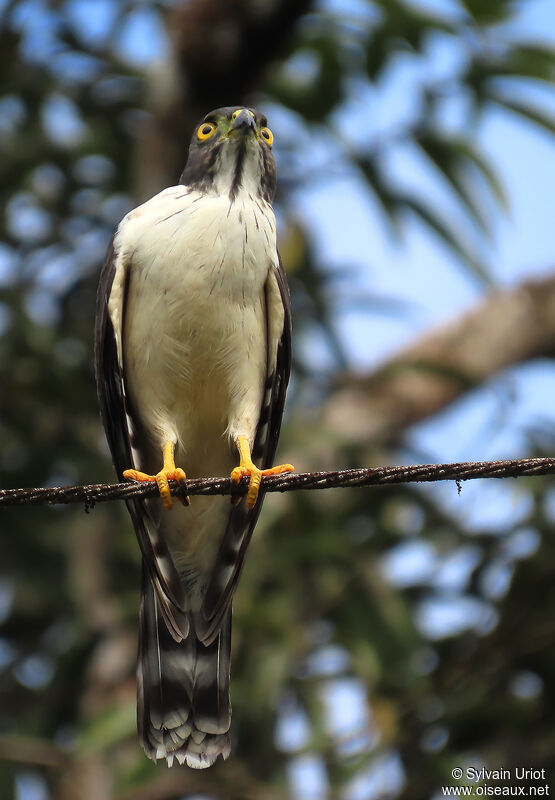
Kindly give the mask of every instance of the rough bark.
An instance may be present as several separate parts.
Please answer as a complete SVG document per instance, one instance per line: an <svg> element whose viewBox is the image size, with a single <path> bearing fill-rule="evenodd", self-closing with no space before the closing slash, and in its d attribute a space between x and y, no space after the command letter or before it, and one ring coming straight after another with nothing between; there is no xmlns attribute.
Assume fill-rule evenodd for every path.
<svg viewBox="0 0 555 800"><path fill-rule="evenodd" d="M433 330L392 358L378 369L367 375L345 375L323 410L321 423L326 432L344 443L374 444L395 441L406 428L436 413L460 397L507 368L526 361L555 355L555 273L539 279L531 280L511 289L492 291L478 306L459 318Z"/></svg>

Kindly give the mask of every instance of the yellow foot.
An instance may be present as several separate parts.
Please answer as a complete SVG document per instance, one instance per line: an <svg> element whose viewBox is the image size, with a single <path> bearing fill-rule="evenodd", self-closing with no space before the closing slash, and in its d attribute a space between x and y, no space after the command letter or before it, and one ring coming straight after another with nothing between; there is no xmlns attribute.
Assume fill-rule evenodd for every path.
<svg viewBox="0 0 555 800"><path fill-rule="evenodd" d="M174 451L174 442L166 442L163 449L164 461L164 466L156 475L152 475L132 469L125 470L123 474L124 478L143 482L146 481L157 483L161 499L163 504L166 509L170 510L174 504L169 485L169 480L175 480L185 487L186 483L186 475L183 469L175 467L174 459L173 455ZM178 498L185 506L189 505L189 497Z"/></svg>
<svg viewBox="0 0 555 800"><path fill-rule="evenodd" d="M255 466L251 459L250 452L250 448L246 437L239 436L237 443L240 454L240 465L231 471L231 480L239 484L241 479L247 475L250 479L246 503L249 509L253 508L257 501L262 479L267 476L287 473L295 471L293 465L289 464L279 465L269 469L261 470Z"/></svg>

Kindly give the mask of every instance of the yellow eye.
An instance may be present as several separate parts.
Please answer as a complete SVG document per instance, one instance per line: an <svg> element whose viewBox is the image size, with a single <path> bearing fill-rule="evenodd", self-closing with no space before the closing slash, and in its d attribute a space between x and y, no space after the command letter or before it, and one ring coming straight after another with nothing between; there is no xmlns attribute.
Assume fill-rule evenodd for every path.
<svg viewBox="0 0 555 800"><path fill-rule="evenodd" d="M199 141L203 141L211 137L216 130L216 126L212 123L203 123L199 128L197 132L197 137Z"/></svg>
<svg viewBox="0 0 555 800"><path fill-rule="evenodd" d="M271 147L273 143L274 138L273 134L269 128L265 127L263 127L260 132L260 133L263 138L268 144Z"/></svg>

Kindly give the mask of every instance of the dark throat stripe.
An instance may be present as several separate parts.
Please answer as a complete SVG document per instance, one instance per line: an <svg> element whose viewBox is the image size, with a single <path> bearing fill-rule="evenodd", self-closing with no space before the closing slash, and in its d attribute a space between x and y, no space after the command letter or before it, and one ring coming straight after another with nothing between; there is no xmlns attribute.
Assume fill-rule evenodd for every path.
<svg viewBox="0 0 555 800"><path fill-rule="evenodd" d="M237 156L232 184L230 189L229 198L232 203L235 199L242 181L243 171L247 145L246 141L241 141L237 150Z"/></svg>

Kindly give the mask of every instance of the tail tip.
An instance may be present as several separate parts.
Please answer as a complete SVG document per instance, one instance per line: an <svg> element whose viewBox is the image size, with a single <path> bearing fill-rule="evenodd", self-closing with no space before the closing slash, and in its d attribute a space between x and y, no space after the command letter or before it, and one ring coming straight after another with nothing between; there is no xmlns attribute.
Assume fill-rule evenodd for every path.
<svg viewBox="0 0 555 800"><path fill-rule="evenodd" d="M154 751L149 748L145 748L145 754L155 762L165 759L168 767L187 765L191 769L205 769L211 767L221 755L223 761L229 757L231 749L230 735L220 735L216 737L206 737L202 743L196 744L191 736L180 748L171 751L162 745L158 746Z"/></svg>

